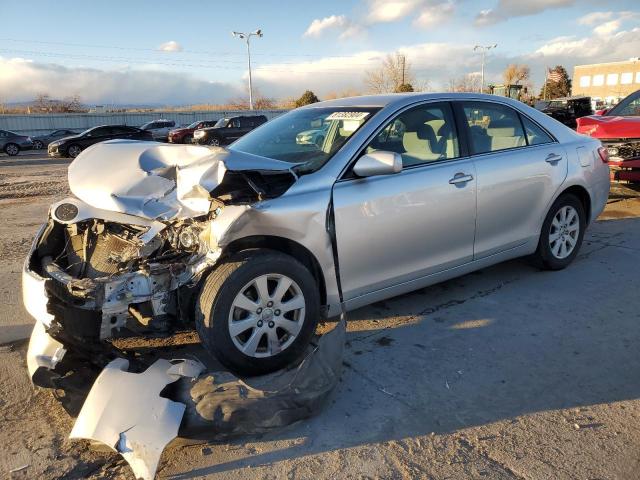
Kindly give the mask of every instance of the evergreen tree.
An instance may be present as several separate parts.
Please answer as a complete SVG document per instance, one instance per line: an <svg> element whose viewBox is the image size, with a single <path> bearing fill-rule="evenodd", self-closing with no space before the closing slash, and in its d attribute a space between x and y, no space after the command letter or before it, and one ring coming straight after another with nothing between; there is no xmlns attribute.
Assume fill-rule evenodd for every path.
<svg viewBox="0 0 640 480"><path fill-rule="evenodd" d="M540 98L545 99L551 99L570 96L572 87L571 81L565 68L560 65L558 65L551 70L547 77L547 79L540 92Z"/></svg>
<svg viewBox="0 0 640 480"><path fill-rule="evenodd" d="M320 101L318 97L311 91L307 89L297 101L296 99L295 105L296 107L300 107L311 104L316 103Z"/></svg>

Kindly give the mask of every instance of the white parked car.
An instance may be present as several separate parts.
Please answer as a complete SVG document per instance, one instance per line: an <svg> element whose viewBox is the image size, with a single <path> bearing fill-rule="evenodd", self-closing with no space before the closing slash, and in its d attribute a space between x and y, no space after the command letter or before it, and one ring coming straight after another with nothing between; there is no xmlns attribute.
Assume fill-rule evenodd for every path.
<svg viewBox="0 0 640 480"><path fill-rule="evenodd" d="M161 120L163 119L149 122L139 127L143 130L151 132L151 133L155 141L167 141L170 131L175 128L175 121L169 120Z"/></svg>

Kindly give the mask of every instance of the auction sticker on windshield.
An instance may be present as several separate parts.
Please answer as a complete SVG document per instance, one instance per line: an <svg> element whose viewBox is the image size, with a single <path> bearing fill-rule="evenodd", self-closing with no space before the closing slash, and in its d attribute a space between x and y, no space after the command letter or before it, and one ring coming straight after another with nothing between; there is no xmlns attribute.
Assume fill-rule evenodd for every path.
<svg viewBox="0 0 640 480"><path fill-rule="evenodd" d="M369 114L369 112L334 112L328 116L325 120L351 120L360 121L365 119Z"/></svg>

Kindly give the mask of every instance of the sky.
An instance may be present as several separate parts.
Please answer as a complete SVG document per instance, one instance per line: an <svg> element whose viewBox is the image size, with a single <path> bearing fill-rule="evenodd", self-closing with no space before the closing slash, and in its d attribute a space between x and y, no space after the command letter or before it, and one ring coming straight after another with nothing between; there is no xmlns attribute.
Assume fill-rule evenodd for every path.
<svg viewBox="0 0 640 480"><path fill-rule="evenodd" d="M232 31L250 32L260 28L265 35L251 38L253 85L259 94L277 99L297 97L310 88L320 97L347 92L366 93L365 72L377 68L388 53L403 53L415 74L415 86L433 91L445 90L451 79L480 72L481 58L473 46L498 44L486 55L486 83L501 83L501 73L509 63L528 64L535 89L543 84L545 67L561 64L572 74L573 65L623 60L640 55L640 2L636 0L337 0L309 1L305 0L165 1L125 1L91 2L72 0L42 1L0 0L0 10L4 19L0 33L0 103L26 102L43 93L55 98L79 95L86 104L137 104L178 105L223 102L246 95L247 81L246 44L231 35Z"/></svg>

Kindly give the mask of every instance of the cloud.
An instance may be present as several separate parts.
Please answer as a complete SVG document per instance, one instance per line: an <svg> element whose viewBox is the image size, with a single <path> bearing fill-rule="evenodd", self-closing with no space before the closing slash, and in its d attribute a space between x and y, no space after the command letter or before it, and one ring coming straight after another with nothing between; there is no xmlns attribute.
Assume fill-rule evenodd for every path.
<svg viewBox="0 0 640 480"><path fill-rule="evenodd" d="M614 12L593 12L586 15L578 19L578 24L585 25L592 25L597 24L610 19L614 14Z"/></svg>
<svg viewBox="0 0 640 480"><path fill-rule="evenodd" d="M303 37L319 37L328 31L333 30L339 31L341 32L339 36L340 39L345 39L363 34L365 30L359 25L354 23L344 15L333 15L320 19L314 19L309 26L303 35Z"/></svg>
<svg viewBox="0 0 640 480"><path fill-rule="evenodd" d="M2 98L6 101L30 101L39 93L46 93L55 98L62 98L79 94L85 103L156 104L178 104L223 102L230 98L242 93L241 89L222 83L216 83L198 79L188 74L168 71L150 67L143 70L127 68L108 70L89 68L71 68L55 64L41 63L19 59L9 59L0 57L0 92L11 92L11 98Z"/></svg>
<svg viewBox="0 0 640 480"><path fill-rule="evenodd" d="M574 4L575 0L540 0L534 1L512 0L498 0L496 7L482 11L475 17L475 24L479 26L489 25L508 20L514 17L527 16L537 14L550 9L555 9L570 6Z"/></svg>
<svg viewBox="0 0 640 480"><path fill-rule="evenodd" d="M455 4L451 1L423 7L418 17L413 22L414 26L426 28L427 27L433 27L441 24L449 20L453 16L455 9Z"/></svg>
<svg viewBox="0 0 640 480"><path fill-rule="evenodd" d="M423 0L368 0L368 8L369 12L367 16L367 23L383 23L396 21L412 13L419 7L425 3Z"/></svg>
<svg viewBox="0 0 640 480"><path fill-rule="evenodd" d="M289 63L275 63L264 65L253 70L254 85L258 85L261 91L277 97L288 97L298 95L309 88L322 98L329 93L352 90L365 93L364 79L366 71L379 67L382 61L392 51L366 50L347 56L326 57L321 59L293 64ZM414 45L402 46L396 49L408 58L419 84L428 83L435 88L443 88L449 78L461 75L479 67L479 58L473 51L473 45L458 45L443 43L424 43ZM451 62L451 58L456 58L456 62Z"/></svg>
<svg viewBox="0 0 640 480"><path fill-rule="evenodd" d="M551 40L540 47L530 56L534 57L538 56L549 57L558 63L574 64L586 61L594 63L608 61L614 59L621 60L637 56L637 46L640 42L640 26L628 31L608 31L604 29L599 33L597 32L591 36L580 38L561 37Z"/></svg>
<svg viewBox="0 0 640 480"><path fill-rule="evenodd" d="M172 40L167 42L166 42L159 45L158 50L166 52L179 52L183 50L183 47L177 42Z"/></svg>

